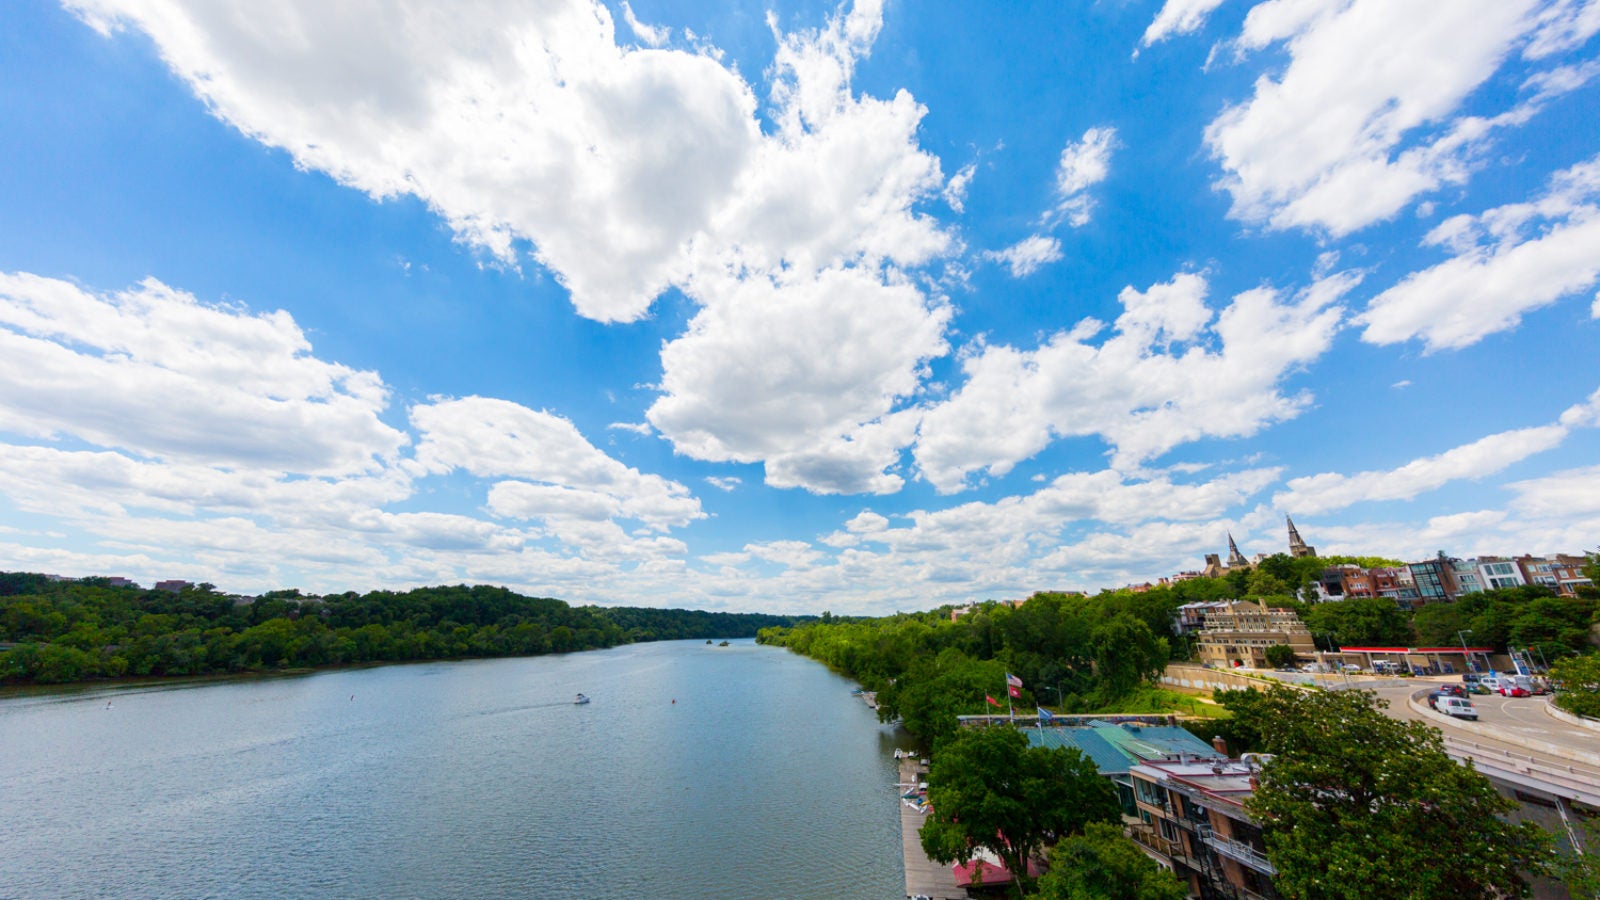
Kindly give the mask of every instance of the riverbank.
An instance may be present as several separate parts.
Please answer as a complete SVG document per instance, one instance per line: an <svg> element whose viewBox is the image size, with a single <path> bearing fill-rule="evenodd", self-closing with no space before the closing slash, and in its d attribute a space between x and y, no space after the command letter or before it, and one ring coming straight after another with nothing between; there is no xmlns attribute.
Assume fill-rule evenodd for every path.
<svg viewBox="0 0 1600 900"><path fill-rule="evenodd" d="M896 787L896 797L899 802L905 877L905 897L926 897L932 900L966 900L967 892L957 886L952 868L929 860L920 844L920 830L925 818L924 807L904 799L903 795L919 786L925 786L928 768L926 759L914 756L901 759L899 766L899 782Z"/></svg>

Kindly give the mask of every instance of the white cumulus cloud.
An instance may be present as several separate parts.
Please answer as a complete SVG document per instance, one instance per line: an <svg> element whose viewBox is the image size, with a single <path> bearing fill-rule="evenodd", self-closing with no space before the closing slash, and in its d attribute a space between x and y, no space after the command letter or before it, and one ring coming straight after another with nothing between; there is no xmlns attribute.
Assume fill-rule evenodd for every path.
<svg viewBox="0 0 1600 900"><path fill-rule="evenodd" d="M1142 46L1149 46L1164 40L1171 36L1191 33L1199 29L1213 10L1220 6L1223 0L1167 0L1140 39Z"/></svg>
<svg viewBox="0 0 1600 900"><path fill-rule="evenodd" d="M877 275L851 268L824 271L818 277L787 283L753 280L723 282L690 324L688 332L663 347L662 395L647 411L649 422L687 456L710 461L765 462L770 482L828 492L886 491L899 487L899 477L883 473L910 439L911 428L890 414L918 389L925 361L945 352L944 330L949 308L931 303L913 284L885 284Z"/></svg>
<svg viewBox="0 0 1600 900"><path fill-rule="evenodd" d="M1143 292L1127 287L1118 298L1125 308L1108 338L1098 344L1090 342L1105 326L1090 319L1028 351L1001 345L983 347L963 360L964 384L946 401L931 408L924 416L914 456L923 476L942 492L961 490L969 474L981 469L1000 476L1059 437L1098 435L1112 447L1114 467L1129 469L1178 445L1201 438L1249 436L1269 423L1297 415L1309 402L1309 395L1280 393L1281 381L1328 350L1343 314L1334 302L1358 280L1348 273L1328 276L1288 303L1273 289L1259 288L1239 294L1217 315L1204 302L1208 287L1202 275L1183 274Z"/></svg>
<svg viewBox="0 0 1600 900"><path fill-rule="evenodd" d="M550 413L493 398L471 397L420 404L411 409L411 423L422 434L415 451L416 464L428 473L443 473L459 469L480 477L512 479L492 486L488 506L498 515L521 518L555 518L593 520L616 518L636 519L649 529L660 530L681 526L704 516L698 500L681 484L625 466L592 445L570 421Z"/></svg>
<svg viewBox="0 0 1600 900"><path fill-rule="evenodd" d="M150 279L127 291L98 294L67 282L26 273L0 273L0 424L0 430L41 439L69 436L94 445L172 461L333 475L369 472L396 455L408 439L380 419L389 394L379 376L317 359L303 333L286 312L251 315L199 302L195 297Z"/></svg>
<svg viewBox="0 0 1600 900"><path fill-rule="evenodd" d="M1427 243L1449 249L1455 254L1444 262L1410 275L1374 298L1355 322L1366 326L1362 339L1375 344L1392 344L1419 337L1429 351L1467 347L1488 335L1516 327L1523 314L1580 291L1591 290L1600 278L1600 155L1554 175L1547 192L1534 201L1493 208L1477 216L1459 215L1445 221L1428 234Z"/></svg>
<svg viewBox="0 0 1600 900"><path fill-rule="evenodd" d="M1014 278L1024 278L1046 265L1062 258L1061 242L1055 238L1041 235L1033 235L1002 251L988 251L985 256L1006 265Z"/></svg>
<svg viewBox="0 0 1600 900"><path fill-rule="evenodd" d="M611 13L593 0L420 2L397 7L289 0L261 8L188 0L72 0L68 5L104 33L135 27L153 39L166 62L218 116L257 141L288 151L298 163L379 198L414 194L445 218L461 239L515 265L519 239L531 242L534 259L556 272L580 314L603 321L634 320L671 284L691 290L696 270L820 268L858 259L916 265L944 251L950 241L935 222L912 208L944 187L937 159L916 147L915 130L924 110L904 91L889 100L854 97L849 87L855 59L868 50L881 24L881 3L862 2L831 17L823 28L779 37L769 112L778 129L762 134L756 95L739 74L702 52L619 46ZM637 22L629 9L623 13L645 44L664 42L666 34Z"/></svg>
<svg viewBox="0 0 1600 900"><path fill-rule="evenodd" d="M1495 433L1436 455L1417 459L1395 469L1367 471L1351 475L1328 473L1292 479L1287 484L1288 490L1275 495L1272 502L1279 509L1295 513L1315 514L1338 510L1362 502L1412 498L1456 480L1480 478L1503 470L1512 464L1560 445L1574 429L1600 426L1600 389L1581 402L1570 407L1552 424Z"/></svg>
<svg viewBox="0 0 1600 900"><path fill-rule="evenodd" d="M1088 193L1090 188L1104 180L1109 175L1111 154L1116 145L1116 129L1109 127L1095 127L1087 130L1079 141L1065 146L1057 163L1055 191L1056 205L1045 219L1052 223L1064 220L1073 227L1081 227L1088 223L1093 206L1093 199Z"/></svg>
<svg viewBox="0 0 1600 900"><path fill-rule="evenodd" d="M1315 228L1338 236L1391 217L1417 195L1466 180L1476 155L1496 128L1520 124L1535 112L1545 93L1490 119L1459 114L1463 104L1521 45L1545 35L1556 47L1560 23L1540 16L1566 3L1540 4L1531 0L1268 0L1251 9L1236 45L1241 54L1284 43L1290 61L1279 76L1261 75L1250 100L1227 108L1206 130L1206 144L1226 172L1219 184L1232 195L1234 216L1280 228Z"/></svg>

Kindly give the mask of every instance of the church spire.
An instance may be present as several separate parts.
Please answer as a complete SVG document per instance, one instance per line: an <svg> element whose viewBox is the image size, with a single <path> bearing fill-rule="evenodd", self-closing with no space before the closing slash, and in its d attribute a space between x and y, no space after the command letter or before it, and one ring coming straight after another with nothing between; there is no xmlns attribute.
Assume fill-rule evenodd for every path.
<svg viewBox="0 0 1600 900"><path fill-rule="evenodd" d="M1309 546L1303 541L1290 517L1286 514L1290 555L1295 558L1311 557L1316 555L1314 547Z"/></svg>
<svg viewBox="0 0 1600 900"><path fill-rule="evenodd" d="M1229 556L1227 566L1231 568L1248 565L1248 563L1239 550L1232 536L1230 530L1228 537Z"/></svg>

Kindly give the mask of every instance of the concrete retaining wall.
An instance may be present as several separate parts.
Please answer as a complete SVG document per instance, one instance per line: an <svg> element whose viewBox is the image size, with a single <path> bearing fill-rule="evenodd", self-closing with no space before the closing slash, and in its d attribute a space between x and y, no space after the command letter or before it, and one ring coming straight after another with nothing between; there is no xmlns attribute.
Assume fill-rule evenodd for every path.
<svg viewBox="0 0 1600 900"><path fill-rule="evenodd" d="M1263 690L1275 683L1305 689L1305 685L1264 675L1245 675L1226 670L1208 668L1191 664L1169 664L1160 679L1161 686L1177 691L1193 693L1208 693L1218 690L1232 690L1254 688ZM1299 673L1283 673L1287 675Z"/></svg>

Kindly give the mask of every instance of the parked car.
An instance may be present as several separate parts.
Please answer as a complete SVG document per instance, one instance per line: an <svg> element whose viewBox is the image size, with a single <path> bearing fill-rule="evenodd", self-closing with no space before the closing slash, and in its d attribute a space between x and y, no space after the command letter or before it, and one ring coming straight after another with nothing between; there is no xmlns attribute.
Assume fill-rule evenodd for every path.
<svg viewBox="0 0 1600 900"><path fill-rule="evenodd" d="M1493 693L1489 688L1480 683L1475 682L1466 686L1466 693L1478 695L1487 695Z"/></svg>
<svg viewBox="0 0 1600 900"><path fill-rule="evenodd" d="M1478 713L1471 701L1465 698L1445 695L1439 699L1435 708L1446 715L1459 718L1474 720L1478 719Z"/></svg>

